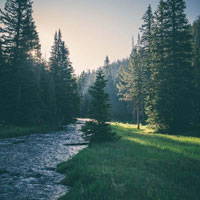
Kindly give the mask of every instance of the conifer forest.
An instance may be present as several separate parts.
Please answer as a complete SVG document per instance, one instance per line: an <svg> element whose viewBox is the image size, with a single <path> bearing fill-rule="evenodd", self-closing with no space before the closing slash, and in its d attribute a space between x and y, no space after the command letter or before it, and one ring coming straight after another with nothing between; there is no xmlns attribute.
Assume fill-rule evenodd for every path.
<svg viewBox="0 0 200 200"><path fill-rule="evenodd" d="M47 12L53 0L0 0L0 48L0 200L66 200L184 200L199 200L200 171L200 2L196 0L153 0L144 2L137 0L127 0L123 1L113 0L99 2L81 1L59 0L55 2L60 9L60 17ZM125 44L126 31L129 21L125 22L125 13L121 10L126 6L128 14L130 4L144 11L133 24L138 24L136 33L131 30L130 44ZM80 67L75 65L89 58L93 62L101 51L103 55L102 64L96 61L96 66ZM109 16L113 17L117 9L123 20L115 18L112 22L113 27L101 26L100 20L110 21ZM98 45L96 53L94 46L101 43L102 45L115 40L117 36L118 47L114 46L105 47L112 50L105 52ZM45 14L49 17L48 21L54 34L49 35L47 25L40 21ZM84 29L89 35L84 35L75 29L84 20ZM83 43L82 38L92 41L87 44L88 53L80 48ZM94 30L89 30L90 26L96 28L98 33L96 43L92 42ZM121 52L121 57L112 60L113 55L107 52ZM130 47L129 55L125 56L123 44ZM120 28L120 33L115 33L111 30L117 24ZM61 27L53 26L55 21L60 19ZM105 12L98 16L98 10L102 7ZM105 39L104 35L110 31L111 37ZM66 26L67 22L74 27L74 31ZM45 45L49 45L50 49L44 53ZM76 37L75 45L69 40ZM91 11L93 18L86 19ZM64 11L62 5L67 6L69 10ZM131 16L138 15L135 9ZM45 5L46 14L39 10L43 10ZM69 8L74 4L77 9ZM74 56L74 46L77 52ZM70 15L79 17L74 19ZM73 46L73 52L69 49ZM75 60L79 57L80 61Z"/></svg>

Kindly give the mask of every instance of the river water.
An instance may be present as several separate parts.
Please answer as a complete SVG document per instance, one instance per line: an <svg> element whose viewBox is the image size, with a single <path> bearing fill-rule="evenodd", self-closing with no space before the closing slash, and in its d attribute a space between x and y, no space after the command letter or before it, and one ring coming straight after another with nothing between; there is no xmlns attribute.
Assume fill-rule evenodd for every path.
<svg viewBox="0 0 200 200"><path fill-rule="evenodd" d="M65 177L55 171L57 164L67 160L77 153L86 146L69 146L65 144L83 142L81 135L80 129L84 122L79 120L76 124L67 126L66 131L46 134L36 134L15 138L0 140L0 200L55 200L67 192L68 188L60 184L60 181Z"/></svg>

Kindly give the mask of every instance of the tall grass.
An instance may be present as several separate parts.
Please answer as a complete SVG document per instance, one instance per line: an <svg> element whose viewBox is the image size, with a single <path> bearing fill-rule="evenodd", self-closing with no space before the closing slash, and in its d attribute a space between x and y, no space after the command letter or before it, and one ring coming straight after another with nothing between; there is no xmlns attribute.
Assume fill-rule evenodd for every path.
<svg viewBox="0 0 200 200"><path fill-rule="evenodd" d="M82 151L68 162L63 163L58 166L58 171L64 173L66 176L62 183L72 186L71 190L61 199L80 200L168 200L200 200L200 192L199 188L200 184L200 138L157 134L152 133L152 130L142 126L142 130L137 130L134 125L118 123L112 123L113 130L121 136L121 140L114 143L107 143L94 145Z"/></svg>

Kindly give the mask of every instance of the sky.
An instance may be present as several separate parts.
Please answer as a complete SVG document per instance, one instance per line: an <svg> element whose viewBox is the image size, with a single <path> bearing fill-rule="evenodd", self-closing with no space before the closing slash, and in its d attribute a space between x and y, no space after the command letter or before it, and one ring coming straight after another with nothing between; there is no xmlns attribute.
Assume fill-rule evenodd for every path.
<svg viewBox="0 0 200 200"><path fill-rule="evenodd" d="M98 67L103 65L105 58L108 54L111 62L128 57L131 51L132 45L132 37L137 38L139 28L142 23L142 17L148 5L151 4L154 10L156 8L159 0L34 0L34 16L42 47L43 58L44 57L48 59L52 44L55 31L60 28L62 32L64 40L70 52L70 58L76 73L80 74L81 71L89 69L95 69ZM200 0L186 0L187 8L186 10L190 23L200 15ZM0 0L1 8L6 0Z"/></svg>

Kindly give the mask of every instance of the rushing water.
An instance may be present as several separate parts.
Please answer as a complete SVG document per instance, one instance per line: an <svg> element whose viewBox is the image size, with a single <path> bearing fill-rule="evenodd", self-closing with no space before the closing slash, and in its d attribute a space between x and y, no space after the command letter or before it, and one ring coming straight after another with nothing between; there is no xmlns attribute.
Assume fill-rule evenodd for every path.
<svg viewBox="0 0 200 200"><path fill-rule="evenodd" d="M55 200L67 192L68 188L60 184L60 181L65 177L55 171L57 164L67 160L72 156L79 152L85 146L69 146L64 144L81 142L83 141L80 130L83 122L79 120L76 125L69 125L65 131L47 134L33 134L33 135L16 138L0 140L0 200Z"/></svg>

